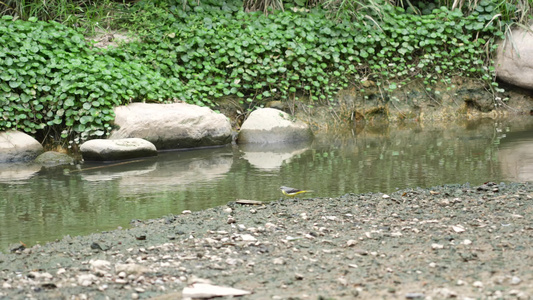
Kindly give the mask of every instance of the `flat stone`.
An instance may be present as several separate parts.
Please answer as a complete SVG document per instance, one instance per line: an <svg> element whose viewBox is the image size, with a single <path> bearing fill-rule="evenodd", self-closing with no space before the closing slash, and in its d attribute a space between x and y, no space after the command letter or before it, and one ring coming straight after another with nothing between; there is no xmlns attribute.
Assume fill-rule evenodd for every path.
<svg viewBox="0 0 533 300"><path fill-rule="evenodd" d="M157 150L155 146L148 141L138 138L128 138L124 139L96 139L87 141L80 146L80 150L84 160L91 161L108 161L121 160L145 157L156 156L157 154Z"/></svg>

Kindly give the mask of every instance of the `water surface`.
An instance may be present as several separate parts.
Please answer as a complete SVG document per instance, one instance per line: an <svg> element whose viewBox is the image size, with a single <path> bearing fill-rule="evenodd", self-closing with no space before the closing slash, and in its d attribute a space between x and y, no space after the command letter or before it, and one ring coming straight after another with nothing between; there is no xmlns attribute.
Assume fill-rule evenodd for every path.
<svg viewBox="0 0 533 300"><path fill-rule="evenodd" d="M189 210L199 210L225 204L236 199L249 199L267 201L281 199L278 187L282 185L315 190L311 197L332 197L350 193L382 192L389 193L397 189L435 186L452 183L468 183L475 185L488 181L533 181L533 117L508 120L486 120L433 126L414 124L375 127L368 125L341 132L320 133L312 143L288 146L228 146L220 148L160 153L158 157L110 164L85 163L81 165L49 168L32 165L0 165L0 251L5 251L20 241L28 245L50 241L69 235L79 235L114 229L120 226L127 227L131 220L156 218Z"/></svg>

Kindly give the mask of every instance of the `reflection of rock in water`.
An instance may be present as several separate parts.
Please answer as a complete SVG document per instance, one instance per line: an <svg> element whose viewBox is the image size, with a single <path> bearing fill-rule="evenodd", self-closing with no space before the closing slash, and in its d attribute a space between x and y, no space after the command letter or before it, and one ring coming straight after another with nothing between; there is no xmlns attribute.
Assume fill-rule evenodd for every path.
<svg viewBox="0 0 533 300"><path fill-rule="evenodd" d="M26 182L23 181L29 179L38 173L41 169L41 165L35 164L23 164L25 163L17 164L13 163L11 164L0 164L0 182L7 183L18 183L22 184Z"/></svg>
<svg viewBox="0 0 533 300"><path fill-rule="evenodd" d="M506 180L515 181L533 181L533 141L520 141L522 142L509 143L499 151L499 159L503 175Z"/></svg>
<svg viewBox="0 0 533 300"><path fill-rule="evenodd" d="M233 157L226 154L217 154L206 158L198 157L190 157L190 155L176 159L170 159L158 162L156 170L148 174L132 177L125 177L121 178L120 185L122 194L130 194L149 189L160 192L166 190L177 190L182 189L187 185L192 183L210 181L220 178L225 174L229 172L233 163Z"/></svg>
<svg viewBox="0 0 533 300"><path fill-rule="evenodd" d="M268 170L275 170L280 168L283 163L288 163L292 157L302 154L309 149L309 143L299 143L297 144L245 144L239 145L239 149L244 153L243 158L256 168Z"/></svg>
<svg viewBox="0 0 533 300"><path fill-rule="evenodd" d="M155 171L157 168L157 162L153 162L148 165L144 164L141 166L134 164L127 169L123 166L102 166L87 170L83 171L81 176L83 180L94 182L99 181L107 181L116 179L121 178L130 177L134 177L149 173Z"/></svg>

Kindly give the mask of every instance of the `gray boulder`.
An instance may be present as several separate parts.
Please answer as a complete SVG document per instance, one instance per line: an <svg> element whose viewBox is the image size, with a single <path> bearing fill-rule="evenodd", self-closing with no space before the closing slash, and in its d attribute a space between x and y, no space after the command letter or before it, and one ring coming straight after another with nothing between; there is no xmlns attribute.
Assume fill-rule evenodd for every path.
<svg viewBox="0 0 533 300"><path fill-rule="evenodd" d="M533 89L533 33L527 31L520 27L517 27L511 31L512 35L510 39L503 40L499 43L496 56L495 63L496 74L499 79L513 85L529 89ZM533 30L533 25L531 25L529 30Z"/></svg>
<svg viewBox="0 0 533 300"><path fill-rule="evenodd" d="M41 154L35 158L34 162L40 164L50 167L50 166L54 166L74 163L74 158L65 153L63 153L55 151L48 151Z"/></svg>
<svg viewBox="0 0 533 300"><path fill-rule="evenodd" d="M183 103L163 104L132 103L131 105L115 107L115 124L120 128L111 133L110 139L125 138L142 138L153 143L158 150L223 145L231 142L231 126L229 121L223 114L218 114L206 107L202 107Z"/></svg>
<svg viewBox="0 0 533 300"><path fill-rule="evenodd" d="M18 131L12 130L8 131L0 132L0 162L11 162L28 161L33 159L43 152L44 150L41 144L36 140L32 137L25 133Z"/></svg>
<svg viewBox="0 0 533 300"><path fill-rule="evenodd" d="M84 160L91 161L108 161L121 160L145 157L156 156L157 154L157 149L153 144L145 140L138 138L129 138L125 139L96 139L87 141L80 146L80 151Z"/></svg>
<svg viewBox="0 0 533 300"><path fill-rule="evenodd" d="M242 125L238 137L238 143L254 143L259 144L282 143L292 143L313 140L313 134L308 124L296 119L288 114L280 110L271 108L263 108L253 111Z"/></svg>

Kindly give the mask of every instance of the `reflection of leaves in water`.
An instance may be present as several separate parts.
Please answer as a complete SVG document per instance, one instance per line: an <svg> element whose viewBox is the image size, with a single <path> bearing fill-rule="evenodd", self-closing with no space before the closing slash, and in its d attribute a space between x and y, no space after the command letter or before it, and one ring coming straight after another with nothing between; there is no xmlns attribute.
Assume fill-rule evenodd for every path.
<svg viewBox="0 0 533 300"><path fill-rule="evenodd" d="M229 147L218 149L188 151L173 153L163 153L158 157L136 166L137 170L150 170L149 166L156 162L158 169L142 174L130 174L119 179L102 182L89 182L82 180L83 172L75 172L70 174L41 172L23 185L0 184L0 228L10 228L0 234L0 248L6 249L7 244L22 240L31 246L33 241L41 239L53 240L67 234L76 235L125 226L133 219L148 219L180 212L185 209L196 210L225 204L236 199L245 199L267 201L280 199L279 186L286 185L315 190L313 197L336 196L351 192L391 192L396 188L417 187L429 187L450 183L462 183L469 182L474 185L486 181L501 181L502 171L499 148L504 148L507 141L514 135L510 132L500 145L493 145L495 128L505 128L489 122L478 125L448 124L442 127L398 128L383 128L379 130L362 130L357 136L350 133L344 135L338 134L325 137L317 136L313 146L293 156L274 172L264 172L242 158L242 153ZM113 172L130 172L136 163L117 167ZM522 137L531 141L531 137Z"/></svg>
<svg viewBox="0 0 533 300"><path fill-rule="evenodd" d="M339 140L335 143L326 142L316 146L314 158L306 158L313 163L313 169L321 171L302 170L303 161L287 167L286 172L292 174L305 174L305 178L300 176L295 185L330 191L331 195L335 190L339 194L350 192L379 191L383 192L392 191L397 187L428 187L441 184L471 182L497 176L498 170L496 151L491 142L493 127L479 127L475 132L478 138L470 140L459 139L460 136L472 134L472 130L466 133L463 128L450 126L446 128L427 128L415 134L412 130L389 130L386 134L360 135L350 140L343 140L344 146L339 148ZM325 173L328 177L324 178Z"/></svg>

